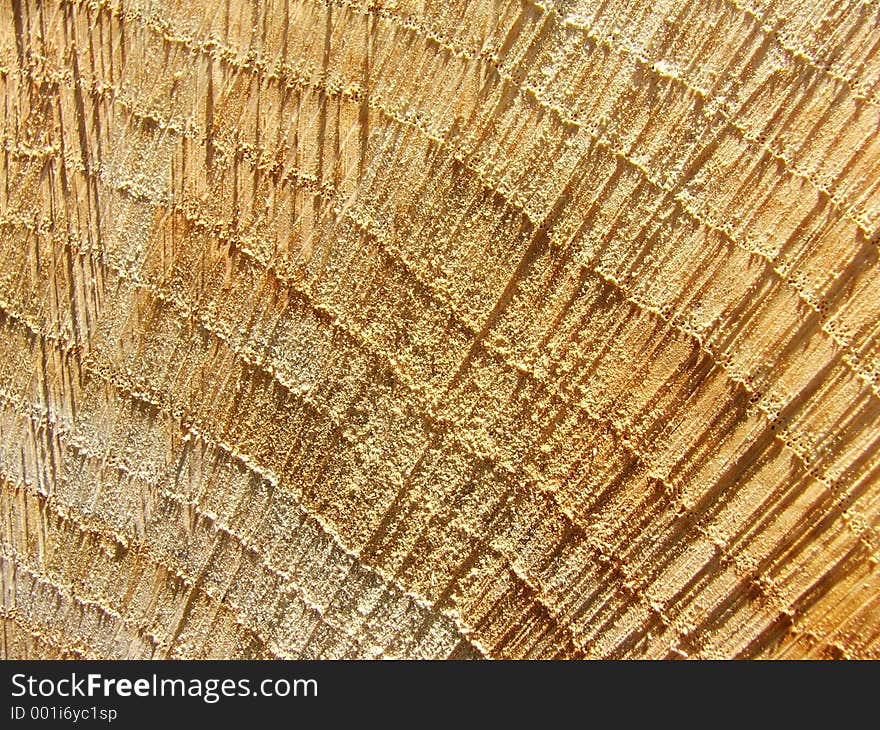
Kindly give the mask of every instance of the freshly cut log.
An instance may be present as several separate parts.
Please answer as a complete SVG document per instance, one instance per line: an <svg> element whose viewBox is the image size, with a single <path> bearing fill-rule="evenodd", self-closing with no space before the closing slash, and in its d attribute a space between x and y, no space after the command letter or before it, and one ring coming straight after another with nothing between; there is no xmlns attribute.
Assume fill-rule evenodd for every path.
<svg viewBox="0 0 880 730"><path fill-rule="evenodd" d="M880 658L880 10L875 2L636 0L266 0L11 0L0 9L3 148L0 154L0 610L3 658Z"/></svg>

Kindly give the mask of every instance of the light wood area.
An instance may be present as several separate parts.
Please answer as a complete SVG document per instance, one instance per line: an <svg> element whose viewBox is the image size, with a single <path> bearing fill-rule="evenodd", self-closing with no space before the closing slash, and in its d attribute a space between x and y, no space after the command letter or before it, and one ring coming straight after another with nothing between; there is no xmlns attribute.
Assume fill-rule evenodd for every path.
<svg viewBox="0 0 880 730"><path fill-rule="evenodd" d="M0 613L2 658L880 658L880 5L870 1L742 0L525 0L93 0L10 0L0 7Z"/></svg>

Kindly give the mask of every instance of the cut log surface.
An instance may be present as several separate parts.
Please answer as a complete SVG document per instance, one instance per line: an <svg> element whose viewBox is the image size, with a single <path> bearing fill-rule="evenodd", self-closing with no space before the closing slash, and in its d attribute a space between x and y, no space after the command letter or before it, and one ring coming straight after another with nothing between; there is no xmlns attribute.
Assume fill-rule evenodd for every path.
<svg viewBox="0 0 880 730"><path fill-rule="evenodd" d="M0 649L4 658L880 658L880 6L870 1L698 0L266 0L4 0L0 14L3 146L0 155Z"/></svg>

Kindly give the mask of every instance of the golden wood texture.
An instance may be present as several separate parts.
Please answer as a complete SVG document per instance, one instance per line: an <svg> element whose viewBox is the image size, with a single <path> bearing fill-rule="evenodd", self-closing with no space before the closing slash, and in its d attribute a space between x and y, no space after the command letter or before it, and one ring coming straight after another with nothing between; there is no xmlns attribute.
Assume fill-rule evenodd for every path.
<svg viewBox="0 0 880 730"><path fill-rule="evenodd" d="M3 135L0 234L0 551L3 657L880 657L880 390L880 9L876 2L780 0L351 1L289 0L10 0L0 10Z"/></svg>

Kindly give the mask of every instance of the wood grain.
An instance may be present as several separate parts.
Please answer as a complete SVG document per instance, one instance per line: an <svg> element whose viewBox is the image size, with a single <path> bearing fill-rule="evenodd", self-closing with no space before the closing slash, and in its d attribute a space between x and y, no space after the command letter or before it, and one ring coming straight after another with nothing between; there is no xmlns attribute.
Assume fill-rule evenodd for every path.
<svg viewBox="0 0 880 730"><path fill-rule="evenodd" d="M0 574L3 657L616 658L880 658L880 7L876 2L568 0L347 1L343 0L12 0L0 8L0 80L3 102L0 207Z"/></svg>

